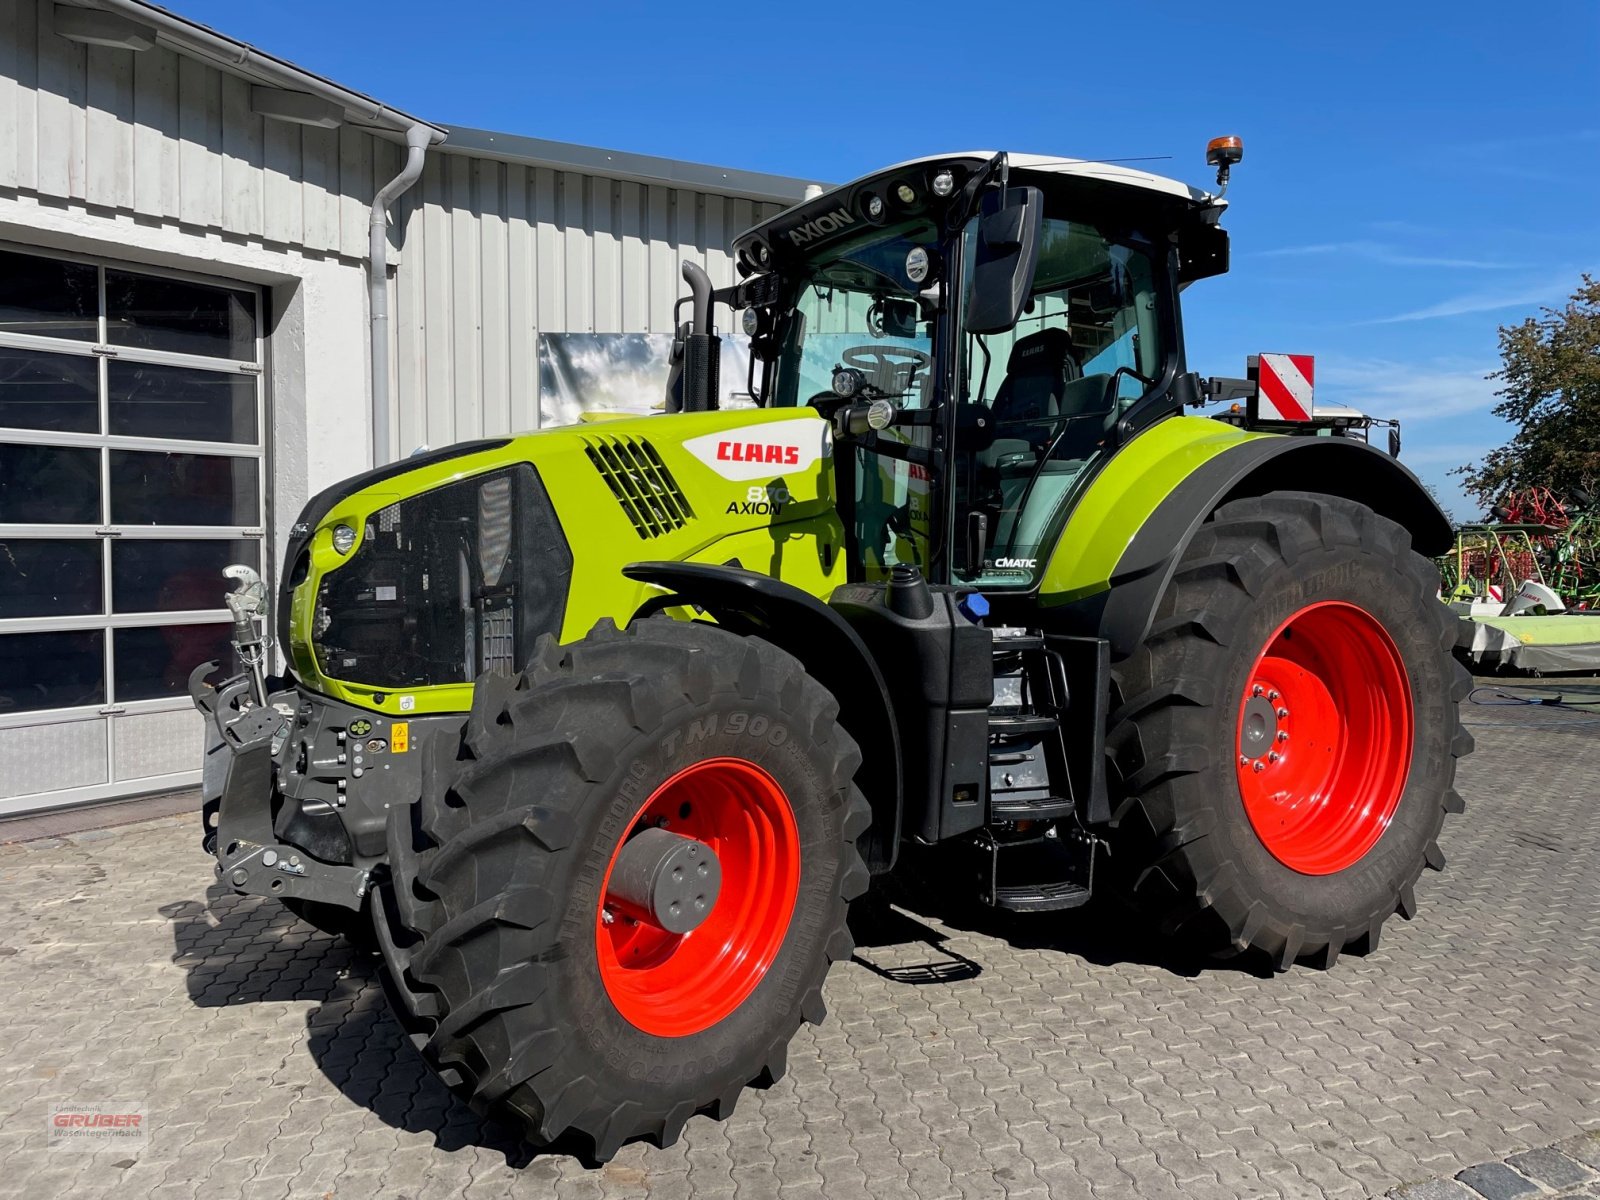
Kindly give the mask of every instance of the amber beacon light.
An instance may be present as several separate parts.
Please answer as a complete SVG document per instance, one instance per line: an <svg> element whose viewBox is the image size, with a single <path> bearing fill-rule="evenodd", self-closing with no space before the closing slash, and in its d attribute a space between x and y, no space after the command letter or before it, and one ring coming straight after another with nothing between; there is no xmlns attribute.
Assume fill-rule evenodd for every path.
<svg viewBox="0 0 1600 1200"><path fill-rule="evenodd" d="M1217 182L1220 195L1225 192L1228 184L1231 167L1241 161L1243 156L1243 146L1241 137L1231 135L1215 137L1208 142L1206 158L1207 164L1217 167Z"/></svg>

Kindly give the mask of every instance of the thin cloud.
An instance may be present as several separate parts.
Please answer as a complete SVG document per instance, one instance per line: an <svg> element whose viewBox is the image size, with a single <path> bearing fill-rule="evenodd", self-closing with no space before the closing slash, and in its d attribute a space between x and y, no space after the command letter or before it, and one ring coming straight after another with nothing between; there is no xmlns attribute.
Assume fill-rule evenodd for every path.
<svg viewBox="0 0 1600 1200"><path fill-rule="evenodd" d="M1374 416L1418 423L1476 415L1489 416L1498 399L1495 393L1497 383L1487 377L1498 364L1440 360L1412 363L1373 358L1355 359L1319 354L1316 363L1316 399L1321 402L1347 404ZM1467 453L1469 458L1487 447Z"/></svg>
<svg viewBox="0 0 1600 1200"><path fill-rule="evenodd" d="M1479 291L1463 294L1420 308L1392 315L1353 323L1357 325L1392 324L1445 318L1547 304L1569 294L1577 275L1575 271L1535 286L1526 286L1513 291Z"/></svg>
<svg viewBox="0 0 1600 1200"><path fill-rule="evenodd" d="M1417 254L1402 251L1384 243L1358 240L1354 241L1331 242L1282 247L1259 252L1259 257L1302 257L1335 255L1360 257L1383 265L1448 269L1497 270L1508 269L1516 264L1486 260Z"/></svg>

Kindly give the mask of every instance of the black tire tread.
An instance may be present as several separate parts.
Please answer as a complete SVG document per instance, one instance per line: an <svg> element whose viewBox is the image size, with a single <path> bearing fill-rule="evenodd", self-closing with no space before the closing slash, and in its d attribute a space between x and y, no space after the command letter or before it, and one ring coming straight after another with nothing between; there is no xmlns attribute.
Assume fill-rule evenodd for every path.
<svg viewBox="0 0 1600 1200"><path fill-rule="evenodd" d="M1364 953L1377 947L1381 923L1394 911L1409 920L1416 911L1415 884L1424 868L1441 869L1444 861L1436 840L1446 815L1465 808L1459 793L1448 786L1440 798L1425 848L1385 911L1352 915L1352 925L1314 933L1269 911L1241 888L1233 864L1204 845L1215 809L1197 801L1193 777L1215 769L1214 754L1196 734L1196 718L1214 703L1224 672L1202 666L1224 660L1232 618L1258 596L1274 560L1293 565L1304 553L1350 546L1376 550L1399 565L1421 610L1433 615L1440 655L1450 659L1455 637L1455 618L1437 598L1439 576L1434 564L1413 551L1408 531L1359 504L1323 495L1283 492L1230 502L1198 530L1164 594L1142 647L1113 670L1116 691L1106 740L1114 787L1113 865L1124 892L1167 933L1180 931L1203 948L1225 953L1264 952L1280 970L1299 962L1330 968L1342 952ZM1472 740L1455 713L1450 763L1472 751ZM1451 658L1451 696L1458 702L1471 687L1467 672Z"/></svg>
<svg viewBox="0 0 1600 1200"><path fill-rule="evenodd" d="M748 1073L722 1094L657 1112L630 1101L608 1110L590 1104L590 1079L552 1071L560 1036L540 1009L544 978L536 963L508 960L499 930L535 930L561 910L543 868L575 838L575 820L566 810L587 784L608 778L616 765L610 743L595 731L623 725L647 735L671 712L706 702L715 692L776 693L785 712L809 721L811 739L831 755L832 780L844 809L838 895L846 903L865 891L869 875L854 843L870 822L870 808L852 782L862 754L837 721L838 704L791 656L762 640L737 637L707 624L652 618L621 629L602 621L585 640L561 648L546 636L518 677L479 684L452 781L411 808L392 812L388 832L392 878L374 909L394 1009L426 1060L472 1108L505 1119L539 1144L576 1144L603 1162L626 1142L642 1137L669 1146L696 1111L726 1119L744 1086L767 1086L783 1075L788 1045L801 1019L817 1023L825 1017L820 988L829 966L854 952L844 921L826 937L826 960L803 990L795 1021L752 1052ZM442 965L455 954L493 962L492 983L466 995L453 993L455 974ZM478 870L489 858L502 862L509 884L491 895L478 895ZM512 795L540 795L540 804L518 803ZM473 903L446 905L446 896L471 896ZM520 772L521 786L509 787L511 772ZM540 786L526 786L533 771Z"/></svg>

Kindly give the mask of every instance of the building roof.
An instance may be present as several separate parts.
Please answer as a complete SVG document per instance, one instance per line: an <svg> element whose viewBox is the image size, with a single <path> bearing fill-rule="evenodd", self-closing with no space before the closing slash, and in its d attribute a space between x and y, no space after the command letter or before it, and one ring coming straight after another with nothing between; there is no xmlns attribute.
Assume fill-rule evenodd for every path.
<svg viewBox="0 0 1600 1200"><path fill-rule="evenodd" d="M451 127L441 149L517 163L702 191L788 205L800 200L812 183L807 180L529 137L466 127Z"/></svg>
<svg viewBox="0 0 1600 1200"><path fill-rule="evenodd" d="M268 88L316 97L336 119L397 139L417 125L425 126L445 151L653 184L659 184L788 205L801 199L810 183L805 180L464 127L448 127L416 116L306 70L268 52L144 0L61 0L62 6L96 16L74 33L80 40L135 39L141 45L157 44Z"/></svg>
<svg viewBox="0 0 1600 1200"><path fill-rule="evenodd" d="M58 7L98 10L122 19L128 36L148 35L147 40L261 85L293 92L309 93L341 110L349 123L396 136L419 124L433 130L435 142L443 139L446 129L345 87L258 48L143 0L64 0Z"/></svg>

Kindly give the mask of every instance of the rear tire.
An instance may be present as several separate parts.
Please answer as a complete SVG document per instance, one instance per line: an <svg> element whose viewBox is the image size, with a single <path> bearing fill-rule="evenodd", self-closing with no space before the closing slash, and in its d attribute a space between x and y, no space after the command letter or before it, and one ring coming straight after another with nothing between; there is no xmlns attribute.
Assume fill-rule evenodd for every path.
<svg viewBox="0 0 1600 1200"><path fill-rule="evenodd" d="M1457 759L1473 748L1457 712L1471 680L1453 658L1454 619L1436 597L1439 575L1431 562L1411 550L1408 532L1362 505L1320 494L1282 492L1226 504L1198 531L1176 568L1142 645L1113 671L1117 692L1108 743L1117 793L1110 865L1115 883L1164 930L1203 952L1263 952L1281 970L1300 960L1330 967L1342 951L1372 951L1389 914L1415 912L1414 885L1424 867L1443 868L1437 838L1446 814L1464 808L1453 784Z"/></svg>
<svg viewBox="0 0 1600 1200"><path fill-rule="evenodd" d="M442 784L390 818L391 879L377 888L378 929L392 1004L423 1056L456 1093L542 1146L558 1142L603 1161L631 1138L670 1144L696 1112L726 1119L745 1085L768 1085L784 1073L786 1048L802 1019L818 1023L825 1015L820 990L829 965L854 949L845 926L848 903L864 891L869 878L855 847L871 816L852 780L861 755L836 720L838 705L795 659L768 643L704 625L655 617L620 631L608 621L568 648L544 640L531 666L514 680L481 679L457 761L434 765ZM615 908L609 883L616 853L628 834L664 821L718 847L723 886L704 924L678 939Z"/></svg>

